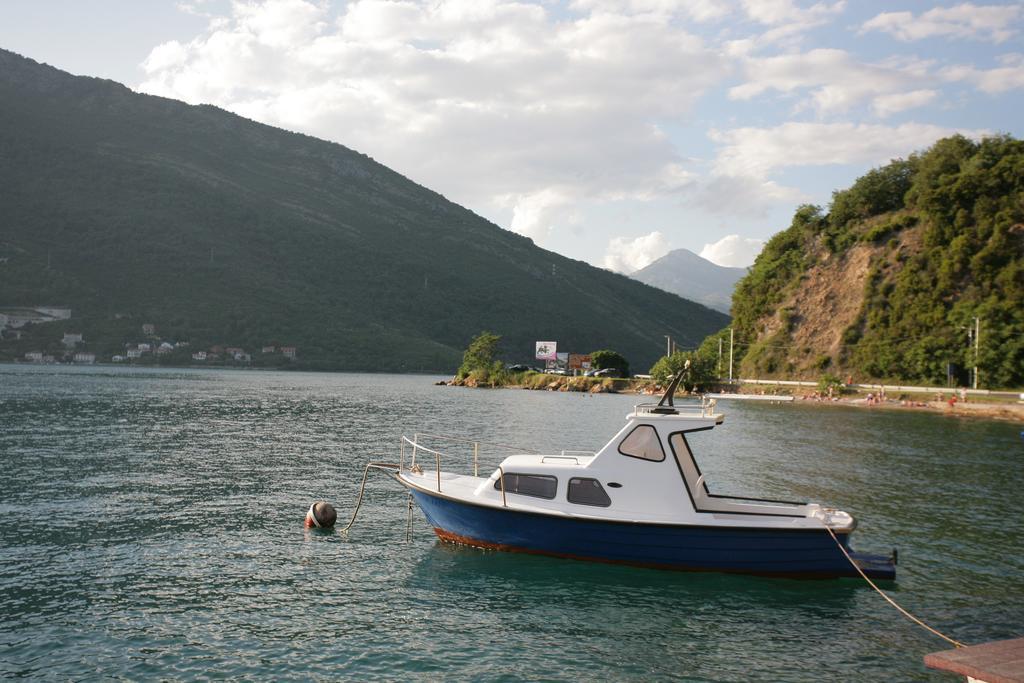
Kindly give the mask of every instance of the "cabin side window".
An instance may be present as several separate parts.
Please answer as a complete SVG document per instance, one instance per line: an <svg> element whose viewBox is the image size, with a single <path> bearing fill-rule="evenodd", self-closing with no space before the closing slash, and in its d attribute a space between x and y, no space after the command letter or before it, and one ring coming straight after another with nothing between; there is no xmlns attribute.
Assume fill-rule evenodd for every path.
<svg viewBox="0 0 1024 683"><path fill-rule="evenodd" d="M567 494L567 499L570 503L595 506L606 507L611 506L611 500L598 480L590 478L571 478L568 483Z"/></svg>
<svg viewBox="0 0 1024 683"><path fill-rule="evenodd" d="M505 493L512 493L546 499L554 499L557 491L557 480L555 476L518 473L505 473L503 476ZM494 489L502 491L502 480L495 480Z"/></svg>
<svg viewBox="0 0 1024 683"><path fill-rule="evenodd" d="M621 442L618 449L621 454L632 457L653 461L662 461L666 458L659 436L652 425L639 425Z"/></svg>

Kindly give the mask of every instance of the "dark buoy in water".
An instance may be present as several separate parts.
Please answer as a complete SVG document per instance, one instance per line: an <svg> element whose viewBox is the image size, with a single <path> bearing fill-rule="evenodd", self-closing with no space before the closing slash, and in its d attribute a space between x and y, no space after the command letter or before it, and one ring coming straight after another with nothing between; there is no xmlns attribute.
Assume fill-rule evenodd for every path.
<svg viewBox="0 0 1024 683"><path fill-rule="evenodd" d="M319 501L312 504L306 513L305 524L306 528L332 528L335 524L337 517L336 509L331 504L324 501Z"/></svg>

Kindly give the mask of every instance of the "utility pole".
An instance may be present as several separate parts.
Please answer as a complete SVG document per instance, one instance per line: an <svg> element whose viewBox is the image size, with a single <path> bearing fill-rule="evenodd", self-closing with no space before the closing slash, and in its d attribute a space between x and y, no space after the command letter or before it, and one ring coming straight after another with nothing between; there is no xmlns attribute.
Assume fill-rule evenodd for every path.
<svg viewBox="0 0 1024 683"><path fill-rule="evenodd" d="M973 389L978 389L978 362L980 346L979 347L980 335L980 319L976 316L974 319L975 324L974 335L974 357L973 380Z"/></svg>
<svg viewBox="0 0 1024 683"><path fill-rule="evenodd" d="M666 357L671 356L672 352L672 341L670 335L663 335L666 340Z"/></svg>
<svg viewBox="0 0 1024 683"><path fill-rule="evenodd" d="M719 336L718 341L718 360L716 372L716 376L719 378L721 377L722 359L722 350L723 340L721 336Z"/></svg>
<svg viewBox="0 0 1024 683"><path fill-rule="evenodd" d="M733 379L733 363L734 333L734 329L730 326L730 336L729 359L729 382L731 383Z"/></svg>

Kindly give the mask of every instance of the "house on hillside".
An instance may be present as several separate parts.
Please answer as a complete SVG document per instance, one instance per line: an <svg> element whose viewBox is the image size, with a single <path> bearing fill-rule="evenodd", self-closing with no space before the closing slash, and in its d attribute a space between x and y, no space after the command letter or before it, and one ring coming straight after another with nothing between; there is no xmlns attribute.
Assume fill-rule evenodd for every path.
<svg viewBox="0 0 1024 683"><path fill-rule="evenodd" d="M96 359L96 354L89 352L76 352L73 357L73 362L77 364L94 364Z"/></svg>
<svg viewBox="0 0 1024 683"><path fill-rule="evenodd" d="M144 335L151 336L155 335L155 325L151 323L146 323L142 325L142 332Z"/></svg>
<svg viewBox="0 0 1024 683"><path fill-rule="evenodd" d="M286 357L293 360L297 357L297 351L296 347L290 346L282 346L281 349L281 353Z"/></svg>
<svg viewBox="0 0 1024 683"><path fill-rule="evenodd" d="M168 342L163 342L156 348L156 353L159 355L164 355L173 351L175 347Z"/></svg>
<svg viewBox="0 0 1024 683"><path fill-rule="evenodd" d="M277 349L276 345L267 345L262 347L262 354L271 354L276 353Z"/></svg>
<svg viewBox="0 0 1024 683"><path fill-rule="evenodd" d="M207 361L207 351L197 351L192 354L192 359L196 361Z"/></svg>
<svg viewBox="0 0 1024 683"><path fill-rule="evenodd" d="M138 348L130 348L126 350L126 355L129 360L141 358L142 354L142 350Z"/></svg>
<svg viewBox="0 0 1024 683"><path fill-rule="evenodd" d="M153 350L151 344L147 343L139 343L136 348L142 353L149 353Z"/></svg>
<svg viewBox="0 0 1024 683"><path fill-rule="evenodd" d="M29 351L31 352L26 352L24 356L27 361L35 363L39 363L43 362L43 353L38 351Z"/></svg>
<svg viewBox="0 0 1024 683"><path fill-rule="evenodd" d="M77 344L83 342L83 335L80 333L64 333L62 343L65 347L69 348L73 348Z"/></svg>

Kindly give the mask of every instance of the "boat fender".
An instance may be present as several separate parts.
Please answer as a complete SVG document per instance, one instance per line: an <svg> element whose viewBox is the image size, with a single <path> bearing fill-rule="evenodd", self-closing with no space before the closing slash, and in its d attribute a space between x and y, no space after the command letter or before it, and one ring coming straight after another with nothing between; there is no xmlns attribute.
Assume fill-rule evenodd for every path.
<svg viewBox="0 0 1024 683"><path fill-rule="evenodd" d="M318 501L310 505L305 517L304 523L307 528L332 528L337 520L337 514L335 509L331 504L324 501Z"/></svg>

